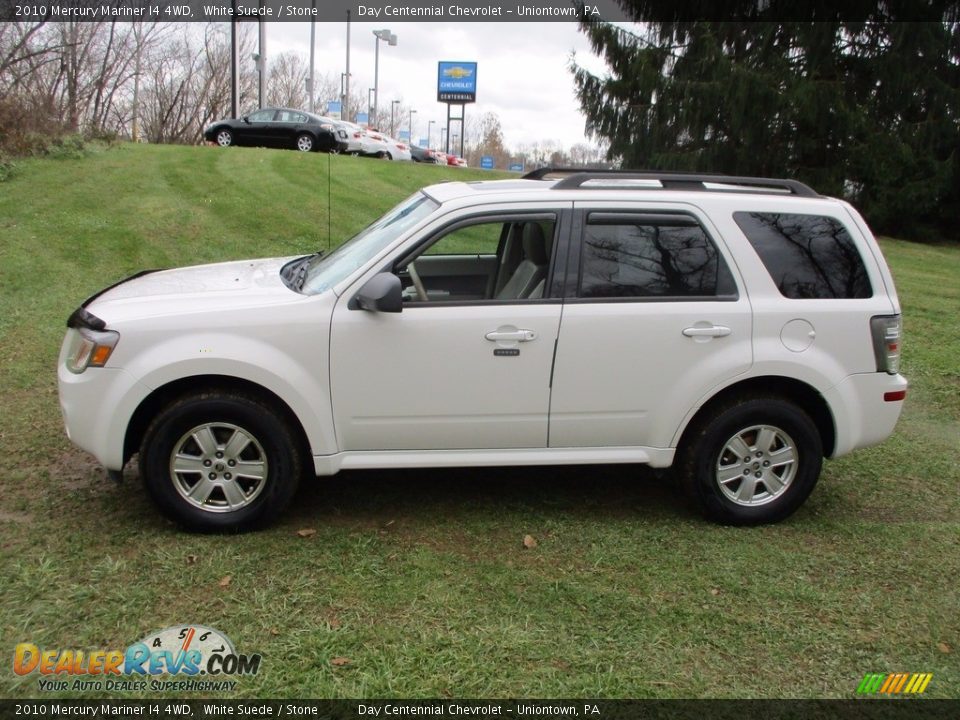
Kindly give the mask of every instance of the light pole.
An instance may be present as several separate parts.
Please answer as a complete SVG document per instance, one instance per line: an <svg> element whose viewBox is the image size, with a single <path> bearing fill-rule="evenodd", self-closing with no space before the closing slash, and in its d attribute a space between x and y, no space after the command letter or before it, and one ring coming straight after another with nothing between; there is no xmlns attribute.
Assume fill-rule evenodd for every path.
<svg viewBox="0 0 960 720"><path fill-rule="evenodd" d="M310 72L307 85L309 93L309 110L311 113L315 111L315 98L314 94L315 78L315 19L311 19L310 48ZM316 0L312 0L312 8L314 15L316 12Z"/></svg>
<svg viewBox="0 0 960 720"><path fill-rule="evenodd" d="M414 136L413 133L413 115L418 111L414 110L410 110L410 123L409 128L410 136L409 141L412 145Z"/></svg>
<svg viewBox="0 0 960 720"><path fill-rule="evenodd" d="M378 82L379 60L379 45L380 41L386 41L391 46L397 46L397 36L391 33L389 29L382 29L384 30L373 31L375 38L375 76L374 95L373 112L375 117L378 110Z"/></svg>
<svg viewBox="0 0 960 720"><path fill-rule="evenodd" d="M347 9L346 13L347 17L346 30L346 71L342 76L344 80L344 88L341 109L341 118L350 121L349 109L350 81L351 76L350 69L350 29L351 11Z"/></svg>
<svg viewBox="0 0 960 720"><path fill-rule="evenodd" d="M432 131L432 125L437 123L433 119L428 122L428 129L427 148L431 147Z"/></svg>
<svg viewBox="0 0 960 720"><path fill-rule="evenodd" d="M349 77L347 73L341 73L341 117L340 119L352 122L348 115L347 106L349 87Z"/></svg>
<svg viewBox="0 0 960 720"><path fill-rule="evenodd" d="M400 100L392 100L391 103L391 137L396 137L394 117L395 107L400 104Z"/></svg>
<svg viewBox="0 0 960 720"><path fill-rule="evenodd" d="M374 116L375 118L375 112L373 112L373 103L371 99L375 92L374 88L368 88L368 127L375 128Z"/></svg>
<svg viewBox="0 0 960 720"><path fill-rule="evenodd" d="M266 96L267 67L266 28L265 21L261 19L258 21L259 27L259 48L258 59L259 81L259 107L262 108L267 100ZM259 9L263 10L264 0L261 0Z"/></svg>

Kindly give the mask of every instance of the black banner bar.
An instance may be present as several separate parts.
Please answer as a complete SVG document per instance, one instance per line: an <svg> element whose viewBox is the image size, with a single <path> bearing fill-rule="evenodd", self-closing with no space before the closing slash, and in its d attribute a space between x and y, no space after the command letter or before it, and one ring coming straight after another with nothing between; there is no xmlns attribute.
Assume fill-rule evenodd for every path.
<svg viewBox="0 0 960 720"><path fill-rule="evenodd" d="M207 720L218 718L322 718L328 720L377 720L403 718L439 718L443 720L488 719L500 718L538 720L561 718L612 720L640 718L653 720L742 720L746 717L767 720L936 720L960 717L960 700L888 699L863 699L855 700L558 700L389 700L148 700L0 700L0 718L141 718Z"/></svg>
<svg viewBox="0 0 960 720"><path fill-rule="evenodd" d="M577 22L582 19L610 22L633 22L618 0L408 0L264 0L117 0L0 0L0 21L53 22L76 21L147 21L192 22L266 20L272 22L344 22L349 10L352 22ZM880 0L876 2L798 4L790 0L716 0L708 3L689 3L678 7L671 2L647 3L644 20L651 21L729 20L734 21L866 21L882 19L904 21L960 21L960 0L937 0L931 3L897 4L895 16L890 14L890 5Z"/></svg>

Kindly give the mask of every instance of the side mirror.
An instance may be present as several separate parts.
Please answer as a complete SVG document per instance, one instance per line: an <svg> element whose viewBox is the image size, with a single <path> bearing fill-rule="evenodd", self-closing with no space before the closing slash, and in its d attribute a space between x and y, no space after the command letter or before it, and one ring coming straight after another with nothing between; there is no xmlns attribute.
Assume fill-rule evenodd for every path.
<svg viewBox="0 0 960 720"><path fill-rule="evenodd" d="M392 273L382 272L370 279L361 289L356 297L357 303L361 309L377 312L401 312L403 303L402 296L402 285L399 277Z"/></svg>
<svg viewBox="0 0 960 720"><path fill-rule="evenodd" d="M242 119L244 123L249 124L250 122L249 115L245 116Z"/></svg>

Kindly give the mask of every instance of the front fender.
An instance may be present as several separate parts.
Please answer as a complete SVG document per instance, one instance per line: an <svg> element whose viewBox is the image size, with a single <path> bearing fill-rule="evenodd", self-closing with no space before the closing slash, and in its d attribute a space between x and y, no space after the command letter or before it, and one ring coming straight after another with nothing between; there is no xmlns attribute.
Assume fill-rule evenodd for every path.
<svg viewBox="0 0 960 720"><path fill-rule="evenodd" d="M184 378L208 375L215 375L239 378L265 388L283 400L300 421L314 455L336 453L337 447L333 426L329 386L327 332L314 333L319 339L298 342L293 354L288 347L233 334L204 332L184 334L153 345L150 350L135 357L126 367L127 371L152 391ZM172 362L167 358L182 358Z"/></svg>

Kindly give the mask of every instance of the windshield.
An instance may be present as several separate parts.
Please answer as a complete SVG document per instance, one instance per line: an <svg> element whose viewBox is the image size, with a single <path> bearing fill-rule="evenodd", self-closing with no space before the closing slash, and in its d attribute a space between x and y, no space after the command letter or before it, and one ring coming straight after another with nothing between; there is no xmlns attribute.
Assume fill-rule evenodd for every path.
<svg viewBox="0 0 960 720"><path fill-rule="evenodd" d="M335 250L328 256L315 256L309 261L301 291L305 294L316 294L326 291L366 264L404 232L432 213L439 205L425 195L419 192L404 201Z"/></svg>

